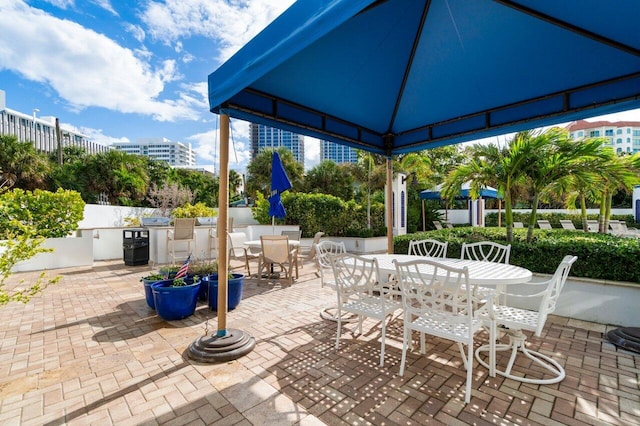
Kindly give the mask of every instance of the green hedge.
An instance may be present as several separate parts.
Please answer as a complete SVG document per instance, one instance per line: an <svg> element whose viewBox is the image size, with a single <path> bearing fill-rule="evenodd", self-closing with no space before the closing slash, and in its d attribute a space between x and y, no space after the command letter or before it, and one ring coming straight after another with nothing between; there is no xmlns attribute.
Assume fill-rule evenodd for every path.
<svg viewBox="0 0 640 426"><path fill-rule="evenodd" d="M85 204L79 193L75 191L59 189L54 193L42 190L26 191L19 188L0 194L0 219L0 239L7 239L11 236L20 235L23 228L16 223L29 226L35 230L36 235L48 238L64 237L77 229L78 222L83 219L84 208Z"/></svg>
<svg viewBox="0 0 640 426"><path fill-rule="evenodd" d="M384 225L384 205L380 203L371 203L371 217L372 229L367 228L367 215L366 206L359 205L354 201L346 202L339 198L331 195L315 193L298 193L284 192L281 199L286 211L286 217L282 220L277 220L275 223L299 225L304 237L313 237L315 233L321 231L328 236L352 236L365 237L386 235L386 229ZM271 219L268 214L269 206L268 200L258 193L255 204L252 208L253 217L261 224L271 224Z"/></svg>
<svg viewBox="0 0 640 426"><path fill-rule="evenodd" d="M514 229L514 240L511 248L510 263L524 267L534 272L550 274L554 272L562 258L569 254L579 256L571 271L571 276L597 279L640 283L640 239L615 237L611 235L559 229L549 230L534 229L534 240L530 243L526 242L526 229ZM458 228L424 232L394 237L394 253L407 253L409 240L429 238L449 242L447 257L460 258L462 242L492 241L507 245L505 228L458 227Z"/></svg>

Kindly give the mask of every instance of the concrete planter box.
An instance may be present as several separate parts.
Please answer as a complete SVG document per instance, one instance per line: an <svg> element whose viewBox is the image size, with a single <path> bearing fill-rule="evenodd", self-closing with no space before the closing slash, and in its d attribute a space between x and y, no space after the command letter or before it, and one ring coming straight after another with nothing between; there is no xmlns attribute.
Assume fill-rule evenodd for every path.
<svg viewBox="0 0 640 426"><path fill-rule="evenodd" d="M368 238L356 237L329 237L325 239L337 242L344 242L348 252L358 254L385 253L387 252L387 236L381 237L372 237Z"/></svg>

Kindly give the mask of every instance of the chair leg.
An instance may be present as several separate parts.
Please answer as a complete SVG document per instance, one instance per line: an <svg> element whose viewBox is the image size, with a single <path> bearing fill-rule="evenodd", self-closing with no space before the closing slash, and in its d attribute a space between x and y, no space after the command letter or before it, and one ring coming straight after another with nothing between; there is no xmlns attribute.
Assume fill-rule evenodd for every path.
<svg viewBox="0 0 640 426"><path fill-rule="evenodd" d="M380 360L380 367L384 367L385 344L386 328L386 318L383 318L382 323L381 345Z"/></svg>
<svg viewBox="0 0 640 426"><path fill-rule="evenodd" d="M339 343L341 332L341 314L340 309L338 309L337 322L337 333L336 337L335 348L336 350L339 349Z"/></svg>
<svg viewBox="0 0 640 426"><path fill-rule="evenodd" d="M407 350L409 337L410 335L410 331L405 322L403 333L403 345L401 361L399 376L403 377L405 368L406 356Z"/></svg>
<svg viewBox="0 0 640 426"><path fill-rule="evenodd" d="M471 394L472 377L473 355L473 339L467 346L467 373L466 377L465 396L465 403L469 403Z"/></svg>

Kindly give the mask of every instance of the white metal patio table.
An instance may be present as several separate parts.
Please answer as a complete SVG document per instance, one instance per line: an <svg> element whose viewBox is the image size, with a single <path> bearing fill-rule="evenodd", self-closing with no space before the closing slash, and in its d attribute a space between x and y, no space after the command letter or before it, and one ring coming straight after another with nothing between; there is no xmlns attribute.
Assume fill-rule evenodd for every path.
<svg viewBox="0 0 640 426"><path fill-rule="evenodd" d="M532 279L532 271L515 265L482 261L463 259L439 258L428 258L440 263L458 268L467 267L469 272L469 283L480 286L495 287L498 294L503 290L505 286L527 282ZM378 260L379 269L382 277L395 275L396 271L393 261L404 262L426 259L422 256L399 254L371 254L362 257L374 258ZM511 350L514 346L519 347L524 344L526 337L521 331L514 331L509 337L509 345L499 345L501 350ZM476 350L476 357L481 364L489 369L491 373L505 374L497 370L494 365L489 365L480 358L480 352L489 352L489 345L484 345ZM424 273L429 275L429 268L434 269L429 265L424 265ZM521 378L507 373L507 377L522 381ZM506 333L512 333L509 329Z"/></svg>

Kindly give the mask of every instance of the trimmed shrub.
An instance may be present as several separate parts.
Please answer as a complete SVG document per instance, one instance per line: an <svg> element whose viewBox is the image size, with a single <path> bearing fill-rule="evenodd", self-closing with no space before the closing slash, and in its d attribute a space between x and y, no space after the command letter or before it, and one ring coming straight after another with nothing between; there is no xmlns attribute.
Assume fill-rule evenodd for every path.
<svg viewBox="0 0 640 426"><path fill-rule="evenodd" d="M33 228L36 235L49 238L65 237L71 232L77 229L78 222L83 219L84 208L85 204L79 193L75 191L59 189L54 193L43 190L25 191L21 189L14 189L0 195L0 215L3 219L0 223L0 239L7 239L9 235L20 235L23 228L14 226L18 223Z"/></svg>
<svg viewBox="0 0 640 426"><path fill-rule="evenodd" d="M571 271L571 276L596 279L640 283L640 239L632 238L622 238L611 235L559 229L549 230L534 229L534 237L531 243L526 242L526 229L514 229L514 240L511 245L510 263L527 268L533 272L551 274L555 271L561 259L568 254L579 256ZM501 228L458 227L457 228L403 235L394 238L394 253L407 253L409 241L428 238L449 242L447 257L460 258L462 242L492 241L506 245L506 230Z"/></svg>

